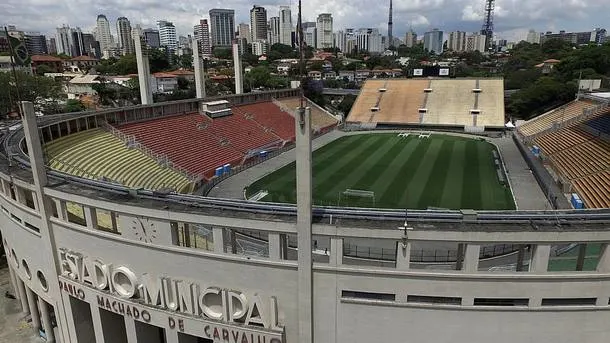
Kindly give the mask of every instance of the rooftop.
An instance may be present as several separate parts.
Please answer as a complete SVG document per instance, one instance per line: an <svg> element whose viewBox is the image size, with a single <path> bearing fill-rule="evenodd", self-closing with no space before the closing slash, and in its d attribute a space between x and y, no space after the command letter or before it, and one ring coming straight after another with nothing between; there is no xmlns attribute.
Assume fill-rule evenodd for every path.
<svg viewBox="0 0 610 343"><path fill-rule="evenodd" d="M49 55L32 55L31 58L32 62L62 62L63 60L61 58Z"/></svg>

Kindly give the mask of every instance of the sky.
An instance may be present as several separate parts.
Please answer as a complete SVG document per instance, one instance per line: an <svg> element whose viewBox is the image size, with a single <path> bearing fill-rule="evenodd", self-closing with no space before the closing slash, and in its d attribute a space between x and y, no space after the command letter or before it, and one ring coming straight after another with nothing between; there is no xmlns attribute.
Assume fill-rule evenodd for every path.
<svg viewBox="0 0 610 343"><path fill-rule="evenodd" d="M133 26L140 23L143 28L156 27L156 20L167 20L175 23L179 35L192 34L193 25L201 18L208 18L208 10L214 8L228 8L236 10L236 23L249 22L249 10L255 4L266 8L268 17L277 16L279 5L291 5L294 25L296 21L298 3L293 0L225 0L221 1L183 0L162 1L158 0L0 0L0 25L16 25L19 30L37 32L53 36L56 28L65 24L71 27L79 27L85 32L92 32L98 14L105 14L111 22L111 26L116 32L116 17L126 16ZM606 25L610 9L610 0L496 0L494 21L497 37L516 41L524 39L528 30L545 31L587 31ZM479 31L482 25L485 5L484 0L394 0L393 7L394 36L403 38L406 31L411 27L420 34L433 28L438 28L445 31ZM389 0L303 0L303 16L305 21L314 21L318 13L332 13L334 31L348 27L376 27L385 35L387 30Z"/></svg>

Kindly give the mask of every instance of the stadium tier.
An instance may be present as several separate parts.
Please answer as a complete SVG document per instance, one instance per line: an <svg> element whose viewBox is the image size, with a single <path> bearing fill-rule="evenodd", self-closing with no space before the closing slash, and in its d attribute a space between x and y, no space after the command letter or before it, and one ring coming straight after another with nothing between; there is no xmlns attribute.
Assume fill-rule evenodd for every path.
<svg viewBox="0 0 610 343"><path fill-rule="evenodd" d="M587 99L581 99L579 100L575 100L567 104L547 112L524 123L518 127L520 133L525 136L530 136L539 133L552 127L556 123L561 123L582 115L585 108L592 108L597 104Z"/></svg>
<svg viewBox="0 0 610 343"><path fill-rule="evenodd" d="M241 152L247 153L253 149L260 147L269 146L274 144L280 146L282 145L282 139L270 132L266 132L263 127L252 118L249 119L245 116L236 112L233 115L213 119L207 119L204 115L199 119L204 119L208 127L203 130L207 130L222 141L224 139L230 145Z"/></svg>
<svg viewBox="0 0 610 343"><path fill-rule="evenodd" d="M262 102L239 106L235 108L240 113L250 115L255 121L274 134L286 141L294 141L295 137L295 126L294 117L288 113L284 111L279 107L271 102Z"/></svg>
<svg viewBox="0 0 610 343"><path fill-rule="evenodd" d="M370 80L366 81L348 117L347 122L407 124L419 125L468 127L473 126L484 127L488 126L502 127L504 123L504 108L503 79L406 79L400 80L390 79L388 80Z"/></svg>
<svg viewBox="0 0 610 343"><path fill-rule="evenodd" d="M321 109L320 107L308 100L307 101L307 106L311 107L312 125L312 129L315 131L322 132L327 130L337 125L338 121L331 115L327 112ZM289 109L294 110L300 106L300 98L286 98L279 100L282 105Z"/></svg>
<svg viewBox="0 0 610 343"><path fill-rule="evenodd" d="M610 114L606 114L598 117L587 122L585 124L591 128L598 131L599 132L608 135L610 135Z"/></svg>
<svg viewBox="0 0 610 343"><path fill-rule="evenodd" d="M169 168L162 167L154 160L137 149L128 149L123 142L110 133L99 129L92 129L65 136L55 140L45 146L49 166L54 169L81 177L110 180L134 188L143 188L153 190L164 188L171 188L179 192L192 192L192 184L185 176Z"/></svg>

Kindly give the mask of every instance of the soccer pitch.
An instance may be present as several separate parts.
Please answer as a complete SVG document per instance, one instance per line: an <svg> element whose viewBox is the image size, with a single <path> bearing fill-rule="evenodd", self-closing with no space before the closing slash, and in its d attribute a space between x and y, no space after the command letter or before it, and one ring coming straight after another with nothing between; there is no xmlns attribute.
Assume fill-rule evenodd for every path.
<svg viewBox="0 0 610 343"><path fill-rule="evenodd" d="M315 205L421 209L432 208L494 210L515 208L510 188L499 182L493 157L494 145L481 140L433 133L429 138L418 138L418 134L412 134L407 137L398 137L396 133L346 135L313 152L313 199ZM296 184L295 163L293 162L263 177L249 186L246 191L248 199L260 191L269 192L261 201L296 203ZM343 194L348 189L370 192L374 197L363 197Z"/></svg>

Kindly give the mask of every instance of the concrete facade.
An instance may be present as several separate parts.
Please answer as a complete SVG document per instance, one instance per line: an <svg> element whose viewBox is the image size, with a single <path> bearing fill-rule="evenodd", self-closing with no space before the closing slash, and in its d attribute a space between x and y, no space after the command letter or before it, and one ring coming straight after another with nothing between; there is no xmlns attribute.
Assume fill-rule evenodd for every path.
<svg viewBox="0 0 610 343"><path fill-rule="evenodd" d="M329 247L321 253L299 238L298 259L284 252L294 248L293 238L301 234L302 221L283 215L250 216L246 211L205 209L164 201L97 191L79 184L47 182L38 134L60 124L48 121L37 130L30 115L26 137L32 174L0 160L0 228L10 269L13 293L18 295L24 314L39 311L38 320L32 322L45 330L48 342L195 342L199 336L205 342L303 342L303 307L311 307L312 342L359 342L408 340L427 342L534 342L549 343L579 341L595 343L607 341L607 324L610 319L610 231L607 222L598 219L561 226L539 222L536 229L526 228L530 220L509 219L515 214L507 213L504 229L497 229L493 220L470 227L473 218L464 216L456 229L453 221L415 223L413 231L399 230L400 221L391 222L317 217L311 225L312 239ZM552 245L573 243L602 245L600 261L594 271L547 272ZM531 246L531 267L521 272L481 270L479 263L482 244L522 243ZM463 258L457 270L426 270L412 268L410 248L420 242L460 243ZM349 258L343 242L354 239L373 242L382 241L398 248L391 263L381 265ZM236 230L248 230L264 236L265 253L236 252ZM313 254L310 301L301 294L302 257ZM136 108L155 111L175 106L178 114L186 102ZM210 233L192 240L194 231ZM79 120L73 117L60 117L56 120ZM116 113L128 115L123 108Z"/></svg>

